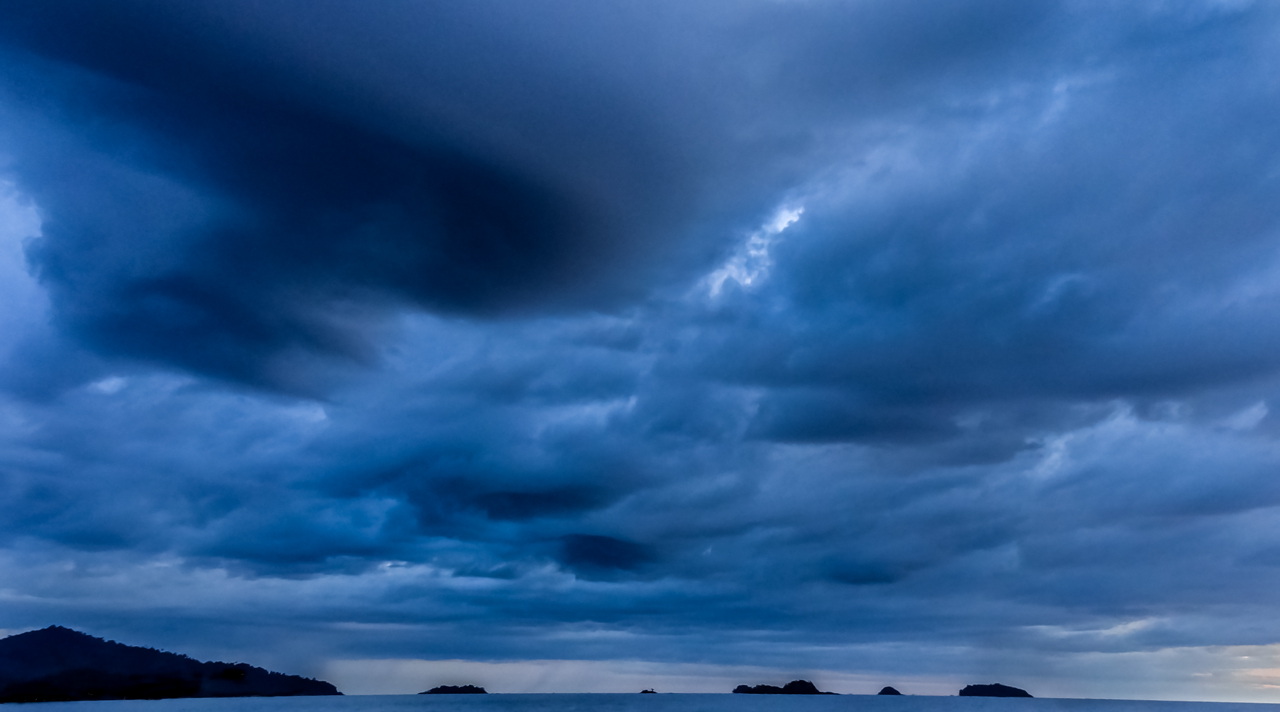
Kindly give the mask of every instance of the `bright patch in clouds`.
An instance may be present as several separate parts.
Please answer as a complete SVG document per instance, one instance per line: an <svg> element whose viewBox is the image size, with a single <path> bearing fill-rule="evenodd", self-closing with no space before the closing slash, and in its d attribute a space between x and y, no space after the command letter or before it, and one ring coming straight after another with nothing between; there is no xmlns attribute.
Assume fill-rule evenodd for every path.
<svg viewBox="0 0 1280 712"><path fill-rule="evenodd" d="M29 269L24 251L27 243L40 235L41 223L35 207L31 201L23 198L12 183L0 181L0 349L10 345L47 320L47 298Z"/></svg>
<svg viewBox="0 0 1280 712"><path fill-rule="evenodd" d="M109 395L116 394L128 385L127 379L119 376L111 376L89 384L89 389L98 393Z"/></svg>
<svg viewBox="0 0 1280 712"><path fill-rule="evenodd" d="M726 280L732 280L744 288L752 287L767 277L769 269L773 263L770 254L770 249L786 229L799 220L804 211L803 207L781 208L773 218L746 239L735 254L722 266L710 274L705 281L709 294L713 298L719 296Z"/></svg>

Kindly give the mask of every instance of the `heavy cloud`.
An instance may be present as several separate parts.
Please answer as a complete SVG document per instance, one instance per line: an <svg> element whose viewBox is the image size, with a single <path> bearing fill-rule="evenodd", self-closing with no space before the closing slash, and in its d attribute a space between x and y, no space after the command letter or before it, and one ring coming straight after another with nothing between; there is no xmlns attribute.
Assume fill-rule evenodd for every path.
<svg viewBox="0 0 1280 712"><path fill-rule="evenodd" d="M1150 694L1136 667L1161 660L1180 676L1198 655L1280 642L1269 593L1277 584L1275 393L1280 156L1277 10L1259 3L1191 1L1138 3L791 3L357 5L17 3L0 11L5 167L17 198L4 203L7 245L24 242L30 277L8 256L4 359L2 569L17 581L6 629L60 622L194 652L250 649L314 671L339 658L622 659L948 676L1019 674L1071 695L1107 660L1134 675L1087 683L1090 695ZM1265 673L1239 673L1236 691L1209 683L1184 694L1265 700Z"/></svg>

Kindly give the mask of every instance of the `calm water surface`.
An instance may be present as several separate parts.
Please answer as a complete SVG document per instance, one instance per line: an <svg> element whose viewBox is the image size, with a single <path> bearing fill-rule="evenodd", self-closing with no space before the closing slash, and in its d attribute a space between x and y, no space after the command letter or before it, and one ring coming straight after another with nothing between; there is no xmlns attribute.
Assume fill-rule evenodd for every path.
<svg viewBox="0 0 1280 712"><path fill-rule="evenodd" d="M891 697L849 695L833 696L768 696L721 694L668 694L646 695L630 694L532 694L368 696L216 699L48 703L14 706L8 711L71 712L537 712L995 712L1157 712L1165 709L1175 712L1280 712L1280 705L1273 704L1040 699L1010 699L913 696Z"/></svg>

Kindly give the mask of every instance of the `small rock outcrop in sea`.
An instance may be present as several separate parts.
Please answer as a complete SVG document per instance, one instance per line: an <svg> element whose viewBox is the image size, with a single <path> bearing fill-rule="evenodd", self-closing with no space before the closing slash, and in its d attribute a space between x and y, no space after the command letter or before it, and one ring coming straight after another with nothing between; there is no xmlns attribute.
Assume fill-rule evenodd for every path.
<svg viewBox="0 0 1280 712"><path fill-rule="evenodd" d="M834 695L838 693L819 691L812 682L804 680L798 680L787 683L783 688L770 685L757 685L753 687L745 685L740 685L732 691L737 694L777 694L800 695Z"/></svg>
<svg viewBox="0 0 1280 712"><path fill-rule="evenodd" d="M981 684L969 685L959 691L959 696L972 697L1006 697L1029 698L1034 697L1024 690L998 683L992 684Z"/></svg>
<svg viewBox="0 0 1280 712"><path fill-rule="evenodd" d="M229 697L310 696L341 694L331 683L278 673L241 663L201 662L183 655L112 642L59 626L54 626L0 639L0 702L25 702Z"/></svg>
<svg viewBox="0 0 1280 712"><path fill-rule="evenodd" d="M894 696L901 695L901 693L893 687L887 686L878 691L877 695L887 695Z"/></svg>
<svg viewBox="0 0 1280 712"><path fill-rule="evenodd" d="M488 694L484 688L471 685L454 686L444 685L432 688L418 694Z"/></svg>
<svg viewBox="0 0 1280 712"><path fill-rule="evenodd" d="M642 690L640 694L656 694L656 691L652 689L644 689L646 690Z"/></svg>

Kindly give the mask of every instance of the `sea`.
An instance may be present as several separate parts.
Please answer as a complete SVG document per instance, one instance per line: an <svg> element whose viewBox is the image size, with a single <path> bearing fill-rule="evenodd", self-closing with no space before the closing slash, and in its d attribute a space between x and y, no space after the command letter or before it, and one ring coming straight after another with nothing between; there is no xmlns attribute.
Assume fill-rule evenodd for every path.
<svg viewBox="0 0 1280 712"><path fill-rule="evenodd" d="M1280 704L1067 699L1028 699L927 696L877 696L871 695L795 696L721 694L592 694L401 695L157 700L31 703L15 707L11 712L237 712L1159 712L1280 712Z"/></svg>

